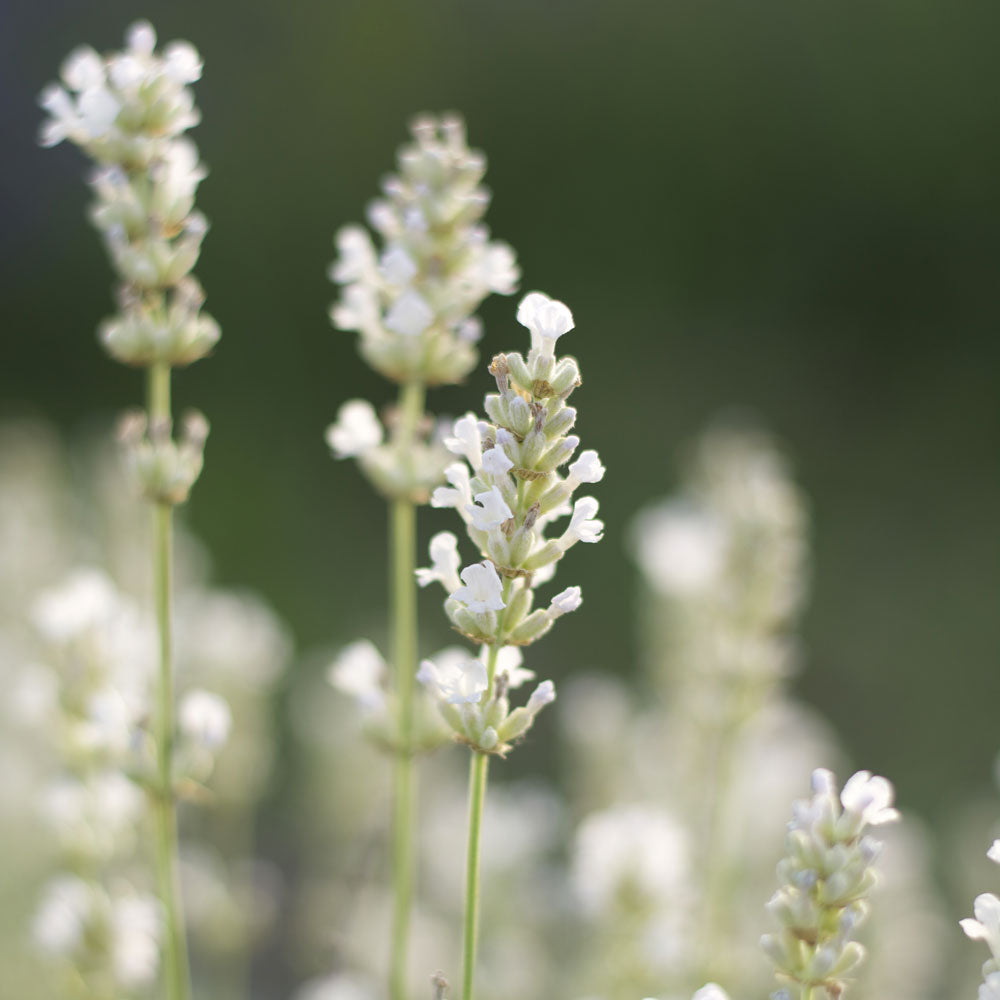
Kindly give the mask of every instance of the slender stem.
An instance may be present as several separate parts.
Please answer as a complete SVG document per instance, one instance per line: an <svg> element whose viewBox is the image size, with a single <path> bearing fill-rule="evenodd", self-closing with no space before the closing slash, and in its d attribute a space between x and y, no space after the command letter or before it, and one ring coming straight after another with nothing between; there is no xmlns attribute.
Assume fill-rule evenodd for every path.
<svg viewBox="0 0 1000 1000"><path fill-rule="evenodd" d="M405 1000L407 959L410 914L412 905L414 873L415 771L412 751L413 733L413 692L417 653L417 623L414 587L415 550L415 506L408 500L398 499L393 501L391 513L393 614L395 685L399 709L399 746L394 763L393 857L392 864L394 899L392 923L390 978L390 995L393 1000Z"/></svg>
<svg viewBox="0 0 1000 1000"><path fill-rule="evenodd" d="M159 639L159 668L154 725L157 760L157 787L153 800L156 870L158 888L165 924L163 964L166 1000L187 1000L190 996L190 977L177 871L178 843L176 804L173 788L174 700L172 638L172 505L157 502L154 507L153 543L154 598ZM148 406L151 425L171 419L170 368L164 364L155 364L148 369Z"/></svg>
<svg viewBox="0 0 1000 1000"><path fill-rule="evenodd" d="M470 762L468 830L466 876L466 891L463 936L463 988L460 1000L473 1000L475 970L478 934L480 885L480 837L490 755L473 751ZM503 585L504 610L500 612L496 640L489 648L487 659L488 688L485 697L491 697L499 650L503 647L503 625L512 584L510 578L505 578Z"/></svg>
<svg viewBox="0 0 1000 1000"><path fill-rule="evenodd" d="M480 835L487 780L489 758L487 754L473 752L470 760L468 834L466 877L466 895L463 946L463 986L460 1000L472 1000L473 994L478 934L480 879L479 863L480 851Z"/></svg>
<svg viewBox="0 0 1000 1000"><path fill-rule="evenodd" d="M410 498L396 498L391 504L391 580L395 689L398 700L399 722L398 737L399 747L394 766L393 853L393 906L390 971L390 1000L405 1000L409 927L414 887L415 773L413 757L414 689L418 650L418 632L415 573L416 563L416 507ZM396 441L404 454L411 446L423 413L424 389L422 383L404 384L400 392Z"/></svg>

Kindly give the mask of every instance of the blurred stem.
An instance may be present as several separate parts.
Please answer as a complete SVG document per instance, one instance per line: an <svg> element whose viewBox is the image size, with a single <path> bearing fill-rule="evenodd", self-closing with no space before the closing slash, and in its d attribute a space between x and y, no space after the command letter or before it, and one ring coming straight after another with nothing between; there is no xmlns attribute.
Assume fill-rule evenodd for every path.
<svg viewBox="0 0 1000 1000"><path fill-rule="evenodd" d="M178 877L178 839L176 805L173 787L174 713L174 690L171 618L173 562L172 543L172 505L158 502L154 505L153 547L154 595L159 642L159 668L154 726L157 761L157 788L153 800L157 884L165 922L163 961L166 1000L187 1000L190 996L190 976ZM171 417L171 371L168 365L159 362L148 369L148 404L150 433L155 435L164 425L168 434Z"/></svg>
<svg viewBox="0 0 1000 1000"><path fill-rule="evenodd" d="M418 630L416 599L416 506L411 498L395 498L391 507L391 581L395 685L399 709L399 747L394 764L393 871L393 908L390 977L390 997L394 1000L405 1000L409 926L414 888L415 774L413 757L414 685L417 668ZM411 381L400 389L396 442L404 453L411 448L423 413L425 389L421 383Z"/></svg>

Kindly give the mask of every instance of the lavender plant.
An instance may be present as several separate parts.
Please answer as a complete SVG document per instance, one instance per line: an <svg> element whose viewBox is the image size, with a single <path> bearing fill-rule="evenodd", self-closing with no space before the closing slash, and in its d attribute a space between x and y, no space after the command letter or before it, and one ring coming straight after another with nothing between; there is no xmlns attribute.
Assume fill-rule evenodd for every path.
<svg viewBox="0 0 1000 1000"><path fill-rule="evenodd" d="M366 476L391 505L392 601L394 679L391 693L380 702L383 724L373 728L380 742L396 754L393 817L393 880L395 900L392 928L390 993L394 1000L405 997L406 964L414 879L413 836L415 801L413 755L435 737L419 722L414 693L418 640L414 570L416 559L416 509L442 480L448 455L425 408L426 387L460 382L475 365L483 326L473 314L488 293L512 294L519 276L512 249L504 243L490 241L482 220L490 196L480 183L487 164L482 154L467 148L464 124L453 114L438 119L421 115L410 128L415 142L399 151L398 172L383 183L384 196L369 207L369 221L384 243L379 253L366 229L349 225L336 235L339 256L329 275L344 288L330 318L338 329L358 332L361 356L377 371L400 385L398 405L380 422L371 404L364 400L346 401L326 436L335 458L355 457ZM369 691L383 686L377 651L356 649L335 670L331 679L352 694L361 693L365 709L374 707Z"/></svg>
<svg viewBox="0 0 1000 1000"><path fill-rule="evenodd" d="M461 569L457 537L447 531L430 541L431 566L420 572L420 583L440 582L448 594L444 609L456 630L481 647L477 658L462 654L423 661L417 678L432 692L456 740L470 747L469 816L463 955L462 1000L473 999L478 930L480 833L490 756L504 757L530 727L541 709L556 698L554 683L547 679L536 687L525 705L511 709L509 694L535 675L511 655L511 647L529 646L549 631L556 619L580 606L581 588L570 586L553 597L546 608L534 608L535 587L552 580L558 560L578 541L594 543L603 536L603 523L595 518L599 502L588 496L569 503L580 484L600 482L605 471L595 450L584 451L562 476L558 470L572 459L580 439L568 433L575 424L576 410L565 403L580 381L579 365L571 357L556 359L555 343L575 326L569 308L535 291L522 299L516 318L531 331L531 348L526 358L519 353L497 354L489 367L499 390L486 396L484 405L491 422L481 422L471 413L457 420L445 446L465 459L445 470L450 486L437 488L431 505L456 509L483 560ZM558 536L546 537L548 527L570 513L570 523Z"/></svg>
<svg viewBox="0 0 1000 1000"><path fill-rule="evenodd" d="M984 964L982 968L983 982L979 989L978 1000L997 1000L1000 996L1000 900L994 893L983 893L976 897L974 904L974 917L961 920L960 925L967 936L972 940L985 942L992 956ZM992 862L1000 864L1000 840L995 840L986 854Z"/></svg>
<svg viewBox="0 0 1000 1000"><path fill-rule="evenodd" d="M868 828L897 820L900 814L892 807L893 793L891 783L864 770L851 776L838 796L834 775L819 768L812 776L813 798L796 802L786 838L787 857L778 865L778 879L783 883L768 904L768 910L779 926L777 933L763 935L760 945L775 964L779 981L789 984L774 995L781 1000L791 1000L796 993L800 1000L817 1000L822 996L835 1000L845 991L845 977L863 960L864 948L854 939L856 929L868 913L868 897L876 881L874 866L882 844L868 833Z"/></svg>
<svg viewBox="0 0 1000 1000"><path fill-rule="evenodd" d="M110 355L123 363L147 369L147 409L124 420L121 434L135 477L154 514L153 570L160 653L154 715L155 773L146 784L155 821L158 892L166 923L164 965L166 993L170 1000L183 1000L190 992L187 950L178 890L175 767L176 733L172 628L172 507L185 501L200 472L208 422L198 413L186 415L179 440L172 435L171 370L206 356L220 336L217 323L201 311L204 295L192 272L208 223L194 208L194 194L205 173L195 147L183 134L200 120L189 85L200 79L202 66L198 53L187 42L174 42L157 54L155 30L146 22L137 22L127 32L125 50L102 56L87 46L73 52L61 68L62 84L44 90L40 102L50 116L40 132L44 146L70 140L97 163L90 181L94 196L90 217L100 232L118 278L118 312L101 326L100 339ZM201 723L206 723L206 703L201 703Z"/></svg>

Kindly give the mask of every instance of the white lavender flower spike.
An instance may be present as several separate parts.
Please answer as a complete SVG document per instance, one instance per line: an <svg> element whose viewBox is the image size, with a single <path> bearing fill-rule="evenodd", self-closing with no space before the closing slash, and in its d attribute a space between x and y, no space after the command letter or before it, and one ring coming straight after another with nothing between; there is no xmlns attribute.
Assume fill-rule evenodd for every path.
<svg viewBox="0 0 1000 1000"><path fill-rule="evenodd" d="M586 450L573 462L579 439L571 433L577 413L566 401L581 380L574 360L555 358L555 341L574 327L568 307L536 291L525 297L518 310L518 319L532 331L532 345L527 357L514 353L497 355L489 366L499 391L485 398L488 423L469 413L458 419L445 442L449 449L466 460L447 467L448 486L433 491L432 505L456 508L483 560L461 571L461 586L453 587L451 540L445 566L441 539L436 539L431 551L432 568L419 571L422 583L440 578L450 593L444 607L455 628L467 637L499 652L506 646L528 646L547 632L558 618L580 607L580 587L568 587L551 598L548 605L533 610L535 587L549 580L561 555L576 541L599 542L604 524L596 518L598 500L582 497L571 507L574 491L583 483L597 483L606 472L595 450ZM509 714L517 723L504 728L511 677L494 689L494 678L504 676L493 663L480 708L489 715L490 745L477 748L492 753L506 752L507 736L523 733L539 709L555 695L548 685L540 688L528 705ZM553 538L545 537L548 526L569 511L573 514L565 531ZM459 738L474 745L467 717L454 727Z"/></svg>
<svg viewBox="0 0 1000 1000"><path fill-rule="evenodd" d="M865 832L868 826L896 820L898 813L891 806L893 791L890 783L865 771L853 775L838 799L836 783L831 772L821 769L813 772L813 798L796 803L786 839L787 856L778 864L778 878L783 883L766 907L781 928L777 933L763 935L760 946L775 964L779 981L807 990L822 988L831 996L841 996L845 978L862 960L866 951L852 938L868 911L867 898L877 879L872 865L882 846Z"/></svg>
<svg viewBox="0 0 1000 1000"><path fill-rule="evenodd" d="M974 902L974 917L961 920L960 927L971 940L982 941L987 944L991 957L982 967L983 981L979 993L980 1000L991 1000L995 997L1000 997L1000 899L994 893L986 893L978 895ZM1000 840L995 840L986 854L995 863L1000 864Z"/></svg>
<svg viewBox="0 0 1000 1000"><path fill-rule="evenodd" d="M339 255L330 277L343 286L342 298L331 313L335 327L360 333L360 349L367 362L387 377L400 382L417 381L427 385L452 383L463 379L477 362L475 343L481 333L471 316L489 293L512 294L519 276L513 252L505 243L490 242L481 220L490 200L479 183L485 168L485 157L466 146L464 126L457 116L420 116L410 127L415 141L399 151L398 172L383 184L384 195L369 208L369 220L384 242L379 253L365 230L353 225L338 232L336 239Z"/></svg>

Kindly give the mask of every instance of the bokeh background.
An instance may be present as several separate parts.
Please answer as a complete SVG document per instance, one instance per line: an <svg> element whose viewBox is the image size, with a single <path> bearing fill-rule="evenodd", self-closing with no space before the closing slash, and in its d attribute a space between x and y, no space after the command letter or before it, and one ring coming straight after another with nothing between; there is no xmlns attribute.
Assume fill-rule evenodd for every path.
<svg viewBox="0 0 1000 1000"><path fill-rule="evenodd" d="M467 119L471 143L488 153L492 233L516 247L528 289L539 288L571 305L578 327L564 342L582 362L579 431L610 469L597 491L608 528L605 544L567 557L564 576L584 586L585 609L543 644L554 678L588 667L630 675L635 665L635 573L626 548L632 514L671 487L683 444L720 412L745 409L780 438L814 507L815 572L798 692L832 720L857 764L893 777L903 804L939 824L960 799L990 790L1000 688L1000 464L998 282L1000 267L1000 6L988 0L840 0L836 3L717 0L308 2L4 2L0 7L2 274L0 416L47 416L72 435L103 427L140 396L140 378L100 352L93 330L110 309L111 272L85 213L84 161L74 148L39 149L37 95L75 45L116 48L129 21L149 16L163 39L190 38L206 59L197 92L205 121L193 134L211 171L198 198L212 225L197 271L224 336L216 354L175 379L178 404L202 407L213 422L206 467L187 516L213 553L218 580L260 590L289 622L302 648L385 634L384 510L351 464L331 462L321 434L346 397L389 401L394 390L361 365L351 336L331 330L325 311L335 294L325 275L335 229L361 217L416 111L458 109ZM494 297L485 304L484 356L525 343L511 300ZM439 413L478 408L489 381L484 371L430 398ZM427 651L448 640L437 594L424 595ZM535 754L515 754L513 772L537 767L547 741L540 735ZM428 512L422 535L448 526L448 512Z"/></svg>

